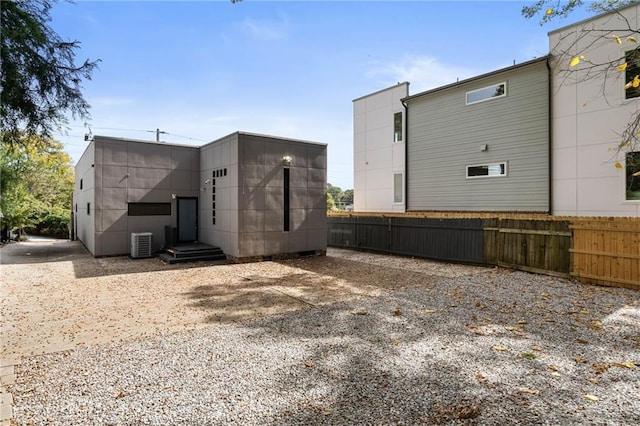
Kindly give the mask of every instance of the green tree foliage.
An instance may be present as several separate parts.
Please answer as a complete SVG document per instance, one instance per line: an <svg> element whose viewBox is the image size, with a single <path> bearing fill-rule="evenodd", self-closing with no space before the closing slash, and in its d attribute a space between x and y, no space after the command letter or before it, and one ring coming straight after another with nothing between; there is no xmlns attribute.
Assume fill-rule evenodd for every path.
<svg viewBox="0 0 640 426"><path fill-rule="evenodd" d="M81 92L83 79L89 80L98 62L86 60L80 65L75 65L75 55L80 45L79 41L70 41L62 39L49 25L51 7L57 0L12 0L2 2L0 10L2 32L0 54L2 63L0 76L1 94L0 113L1 129L5 143L27 142L22 134L50 136L52 131L59 129L66 123L65 114L70 113L75 118L85 119L89 117L89 105L83 97Z"/></svg>
<svg viewBox="0 0 640 426"><path fill-rule="evenodd" d="M64 151L61 143L52 139L25 135L21 135L15 143L0 142L0 210L3 216L3 222L13 227L24 228L31 232L47 235L63 237L68 235L71 200L74 184L74 176L71 157Z"/></svg>
<svg viewBox="0 0 640 426"><path fill-rule="evenodd" d="M353 203L353 189L342 191L341 187L334 186L328 182L327 186L327 190L328 210L344 210L346 206ZM329 208L329 205L333 207Z"/></svg>
<svg viewBox="0 0 640 426"><path fill-rule="evenodd" d="M333 195L329 192L327 192L327 210L332 211L338 210L335 203Z"/></svg>

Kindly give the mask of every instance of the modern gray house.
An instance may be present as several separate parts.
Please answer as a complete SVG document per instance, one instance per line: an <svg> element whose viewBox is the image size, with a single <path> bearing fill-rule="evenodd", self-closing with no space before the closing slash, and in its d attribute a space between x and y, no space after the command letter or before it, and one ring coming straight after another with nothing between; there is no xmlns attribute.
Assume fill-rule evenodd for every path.
<svg viewBox="0 0 640 426"><path fill-rule="evenodd" d="M200 147L97 136L90 143L76 166L76 184L73 205L75 235L94 256L131 255L133 235L150 235L153 252L169 246L199 242L220 247L229 259L239 261L311 253L323 253L326 249L326 176L327 148L325 144L241 132L237 132Z"/></svg>
<svg viewBox="0 0 640 426"><path fill-rule="evenodd" d="M407 106L406 181L406 206L409 211L441 210L549 212L550 182L549 139L549 73L546 57L537 59L404 98L403 103Z"/></svg>

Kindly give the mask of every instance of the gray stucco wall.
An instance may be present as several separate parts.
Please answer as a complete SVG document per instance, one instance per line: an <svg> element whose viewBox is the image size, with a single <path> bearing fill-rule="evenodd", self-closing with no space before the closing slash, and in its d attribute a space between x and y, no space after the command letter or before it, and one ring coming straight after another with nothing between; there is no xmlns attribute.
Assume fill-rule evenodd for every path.
<svg viewBox="0 0 640 426"><path fill-rule="evenodd" d="M326 249L326 177L327 145L245 133L238 133L238 165L239 181L237 197L238 201L238 257L264 256ZM290 180L289 231L285 231L284 226L285 213L284 206L284 168L289 168ZM286 164L282 159L286 156L292 157L290 164Z"/></svg>
<svg viewBox="0 0 640 426"><path fill-rule="evenodd" d="M407 192L408 210L517 211L534 211L547 212L549 208L549 112L548 73L545 60L541 60L521 67L513 68L446 88L408 99L407 173L408 177ZM469 105L465 105L465 92L503 82L507 82L507 96ZM487 164L507 162L508 176L470 179L466 178L466 166ZM487 145L487 151L481 151L481 145Z"/></svg>
<svg viewBox="0 0 640 426"><path fill-rule="evenodd" d="M95 143L91 142L88 146L75 167L75 185L73 197L73 202L75 235L76 239L80 240L91 253L95 253L95 175L94 171L95 155Z"/></svg>
<svg viewBox="0 0 640 426"><path fill-rule="evenodd" d="M199 234L200 241L209 244L219 246L226 254L237 257L239 252L238 239L238 200L237 196L239 184L238 161L238 133L234 133L201 147L200 162L200 180L203 185L200 195ZM215 224L213 223L214 215L212 209L215 201ZM222 176L218 175L222 172Z"/></svg>
<svg viewBox="0 0 640 426"><path fill-rule="evenodd" d="M94 140L95 148L95 165L94 169L96 184L94 217L95 215L95 246L93 255L100 256L126 254L130 253L131 233L142 232L153 232L153 249L158 251L164 244L164 229L165 225L176 226L177 202L172 193L179 197L198 197L200 192L199 179L199 148L161 143L128 140L96 136ZM128 202L152 202L171 203L171 216L128 216Z"/></svg>

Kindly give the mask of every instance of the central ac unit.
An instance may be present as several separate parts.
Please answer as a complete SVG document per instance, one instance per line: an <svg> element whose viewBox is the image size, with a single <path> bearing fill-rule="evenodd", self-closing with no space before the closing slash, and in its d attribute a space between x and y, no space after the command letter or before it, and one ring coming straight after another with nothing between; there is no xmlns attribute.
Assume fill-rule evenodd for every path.
<svg viewBox="0 0 640 426"><path fill-rule="evenodd" d="M150 232L144 232L140 233L131 233L131 258L139 258L152 257L152 240L153 234Z"/></svg>

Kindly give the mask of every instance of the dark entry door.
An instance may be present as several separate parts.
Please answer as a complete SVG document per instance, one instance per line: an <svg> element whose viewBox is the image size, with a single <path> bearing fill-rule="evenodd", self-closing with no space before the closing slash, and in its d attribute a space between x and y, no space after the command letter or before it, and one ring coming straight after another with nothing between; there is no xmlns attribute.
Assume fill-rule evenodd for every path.
<svg viewBox="0 0 640 426"><path fill-rule="evenodd" d="M178 224L178 242L193 242L198 240L198 199L194 197L183 198L178 198L177 202L178 204L177 214Z"/></svg>

